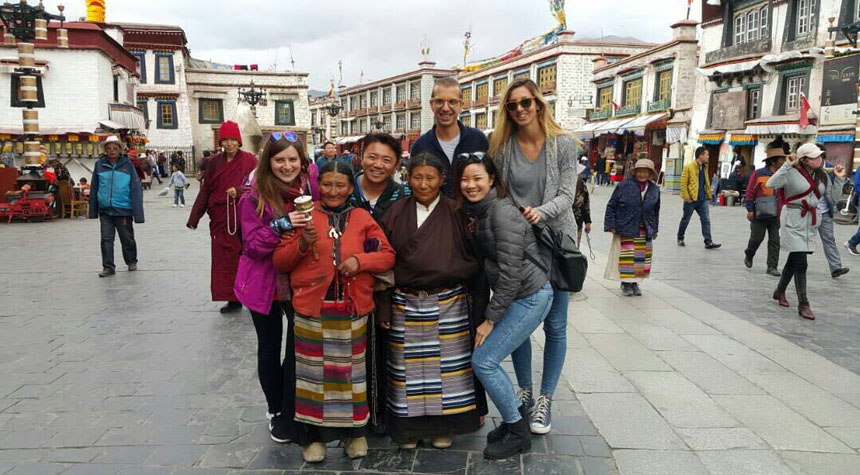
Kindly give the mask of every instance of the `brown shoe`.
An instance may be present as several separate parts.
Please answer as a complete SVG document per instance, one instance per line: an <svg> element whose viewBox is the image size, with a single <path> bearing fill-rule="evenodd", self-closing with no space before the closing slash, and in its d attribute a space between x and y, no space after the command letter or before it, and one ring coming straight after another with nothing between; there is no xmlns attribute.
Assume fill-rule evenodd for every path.
<svg viewBox="0 0 860 475"><path fill-rule="evenodd" d="M801 317L805 319L811 320L815 320L814 314L812 311L809 303L801 303L798 307L798 312Z"/></svg>
<svg viewBox="0 0 860 475"><path fill-rule="evenodd" d="M778 301L778 305L785 307L789 307L789 304L785 296L785 291L781 291L778 289L774 291L773 295L773 299Z"/></svg>

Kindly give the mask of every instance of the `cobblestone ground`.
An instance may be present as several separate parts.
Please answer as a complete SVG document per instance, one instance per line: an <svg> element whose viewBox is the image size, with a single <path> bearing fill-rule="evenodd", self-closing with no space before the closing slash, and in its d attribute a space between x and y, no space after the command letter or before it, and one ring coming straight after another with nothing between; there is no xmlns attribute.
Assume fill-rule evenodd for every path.
<svg viewBox="0 0 860 475"><path fill-rule="evenodd" d="M117 276L103 280L97 277L100 266L98 221L81 219L46 223L0 225L0 375L0 473L210 473L302 471L308 473L388 472L498 474L606 474L615 471L608 446L588 419L565 379L559 386L552 436L535 437L532 452L503 462L486 462L482 455L486 433L499 419L494 407L482 432L456 439L452 450L423 449L400 452L384 437L371 439L369 457L351 462L339 447L331 446L326 462L310 466L303 464L299 447L271 442L264 419L265 403L256 375L256 337L246 309L238 316L224 317L217 312L219 304L209 301L209 243L205 224L195 233L183 227L189 208L171 209L169 198L159 198L153 190L145 192L147 223L135 227L140 261L138 272L126 273L117 241ZM543 356L538 345L534 357L537 362ZM196 185L186 197L193 203Z"/></svg>
<svg viewBox="0 0 860 475"><path fill-rule="evenodd" d="M843 245L857 229L854 225L835 225L836 241L842 255L843 266L851 269L850 273L833 280L821 246L809 257L808 280L808 295L817 318L813 323L797 316L797 300L793 282L786 293L792 308L781 308L770 298L779 278L766 275L766 239L760 247L751 270L743 265L744 252L749 238L749 225L744 207L711 207L712 234L715 241L724 244L719 250L705 251L698 216L694 215L685 235L686 248L677 247L676 236L682 213L682 202L678 196L663 193L659 237L654 243L654 277L789 340L860 374L860 292L860 257L850 255ZM603 216L612 188L598 188L592 199L592 215L595 225L592 236L596 251L608 253L609 235L603 232ZM788 255L781 252L779 264L780 270Z"/></svg>

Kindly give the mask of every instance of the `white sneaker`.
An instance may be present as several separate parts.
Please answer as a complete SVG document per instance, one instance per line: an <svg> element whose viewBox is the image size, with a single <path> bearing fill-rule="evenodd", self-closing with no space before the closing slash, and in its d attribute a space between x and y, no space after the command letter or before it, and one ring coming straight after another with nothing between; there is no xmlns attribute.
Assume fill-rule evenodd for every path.
<svg viewBox="0 0 860 475"><path fill-rule="evenodd" d="M185 207L185 204L181 204L180 207L183 208Z"/></svg>
<svg viewBox="0 0 860 475"><path fill-rule="evenodd" d="M532 414L531 412L530 431L534 434L543 435L549 433L552 427L551 420L551 399L542 394L538 396Z"/></svg>
<svg viewBox="0 0 860 475"><path fill-rule="evenodd" d="M172 207L176 208L178 205L177 204L173 204Z"/></svg>

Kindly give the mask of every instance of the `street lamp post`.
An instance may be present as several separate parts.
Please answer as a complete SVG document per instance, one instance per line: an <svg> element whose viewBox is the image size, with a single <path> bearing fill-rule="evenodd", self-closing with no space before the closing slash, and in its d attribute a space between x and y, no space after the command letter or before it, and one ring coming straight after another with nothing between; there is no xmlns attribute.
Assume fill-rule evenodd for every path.
<svg viewBox="0 0 860 475"><path fill-rule="evenodd" d="M37 108L39 100L38 80L42 73L36 68L34 40L46 41L48 20L60 20L60 27L57 31L57 42L59 48L68 48L68 31L62 27L65 18L62 14L64 7L59 4L60 15L47 13L41 0L38 6L30 6L26 0L20 0L18 4L5 3L0 6L0 18L5 29L5 40L7 44L14 41L17 45L19 67L15 68L14 73L18 78L19 86L17 95L24 108L22 112L25 138L23 174L37 180L41 178L39 121Z"/></svg>
<svg viewBox="0 0 860 475"><path fill-rule="evenodd" d="M328 112L329 116L333 118L335 117L341 112L342 108L340 105L335 102L333 102L323 108Z"/></svg>
<svg viewBox="0 0 860 475"><path fill-rule="evenodd" d="M246 89L240 88L238 93L240 102L244 99L248 103L255 118L257 117L256 110L256 106L261 103L264 102L265 90L261 88L259 89L256 88L252 80L250 84L250 89Z"/></svg>

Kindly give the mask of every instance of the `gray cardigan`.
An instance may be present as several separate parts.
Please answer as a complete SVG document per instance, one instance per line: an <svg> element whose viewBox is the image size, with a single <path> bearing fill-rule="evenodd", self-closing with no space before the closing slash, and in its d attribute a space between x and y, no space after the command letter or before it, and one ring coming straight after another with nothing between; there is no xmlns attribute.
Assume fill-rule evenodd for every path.
<svg viewBox="0 0 860 475"><path fill-rule="evenodd" d="M533 263L523 256L527 254L539 258L538 247L531 227L519 211L508 198L496 199L476 218L476 239L484 270L493 293L492 297L485 314L487 319L494 323L499 321L506 313L510 305L515 299L527 297L537 292L548 280L546 274Z"/></svg>
<svg viewBox="0 0 860 475"><path fill-rule="evenodd" d="M536 209L544 222L553 229L563 231L572 236L575 235L576 225L573 211L577 182L576 153L576 144L573 138L565 135L546 139L546 180L544 198L542 204ZM510 161L515 149L514 142L517 138L515 133L510 139L504 149L494 159L504 180L509 181Z"/></svg>

